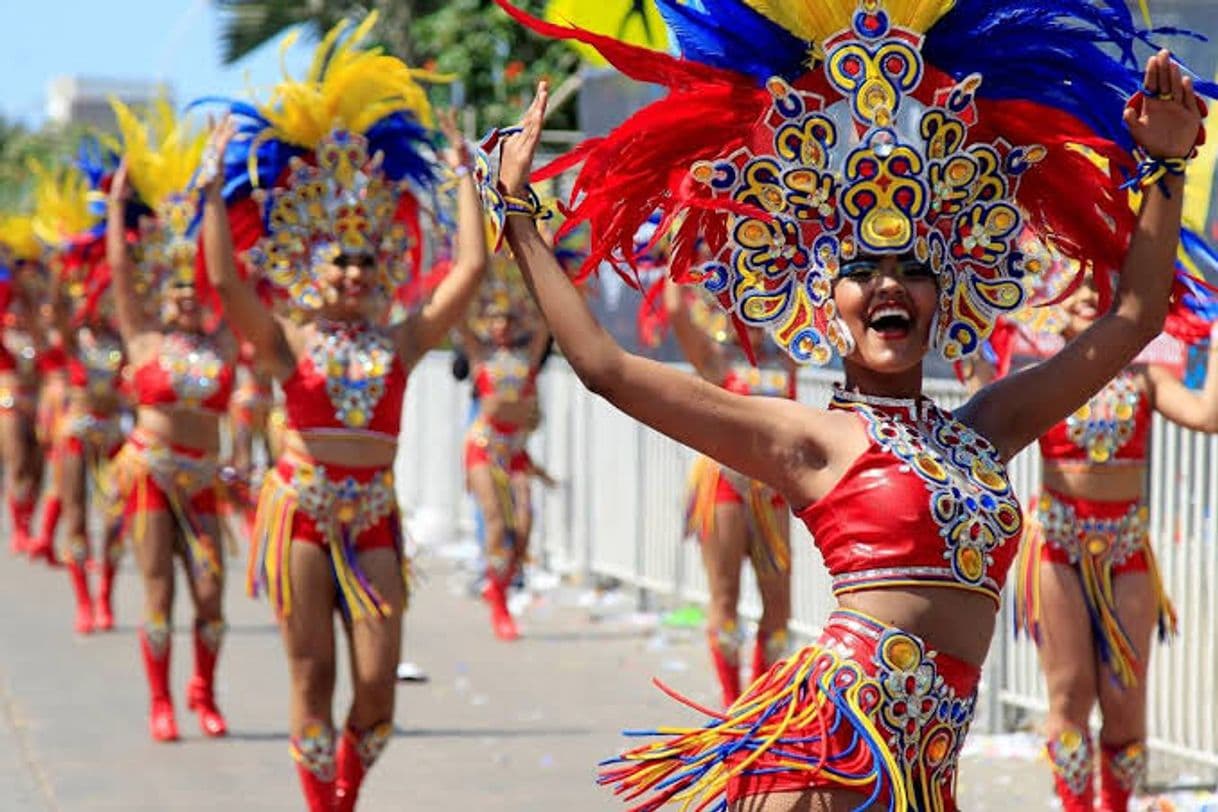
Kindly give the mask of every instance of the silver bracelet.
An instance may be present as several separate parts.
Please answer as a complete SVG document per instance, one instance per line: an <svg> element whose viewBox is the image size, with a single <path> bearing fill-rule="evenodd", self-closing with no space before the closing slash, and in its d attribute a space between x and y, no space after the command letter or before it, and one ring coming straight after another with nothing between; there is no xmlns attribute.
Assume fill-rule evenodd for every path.
<svg viewBox="0 0 1218 812"><path fill-rule="evenodd" d="M471 169L467 163L460 164L452 170L454 175L458 179L469 176L471 173Z"/></svg>

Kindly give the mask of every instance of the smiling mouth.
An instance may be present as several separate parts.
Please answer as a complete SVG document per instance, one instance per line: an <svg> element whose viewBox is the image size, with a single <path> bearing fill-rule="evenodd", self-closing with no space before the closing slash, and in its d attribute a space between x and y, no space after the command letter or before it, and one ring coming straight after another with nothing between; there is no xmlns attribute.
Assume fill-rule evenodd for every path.
<svg viewBox="0 0 1218 812"><path fill-rule="evenodd" d="M913 325L912 313L905 306L894 304L887 304L878 307L872 311L867 322L867 328L885 339L901 339L906 337L911 333Z"/></svg>

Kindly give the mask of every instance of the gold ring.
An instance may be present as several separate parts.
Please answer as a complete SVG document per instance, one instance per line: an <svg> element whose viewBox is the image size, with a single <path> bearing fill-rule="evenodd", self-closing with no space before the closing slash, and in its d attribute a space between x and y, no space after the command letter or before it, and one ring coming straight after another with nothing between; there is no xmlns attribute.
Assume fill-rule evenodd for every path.
<svg viewBox="0 0 1218 812"><path fill-rule="evenodd" d="M1163 92L1157 94L1155 98L1162 101L1169 101L1174 100L1174 95L1170 92Z"/></svg>

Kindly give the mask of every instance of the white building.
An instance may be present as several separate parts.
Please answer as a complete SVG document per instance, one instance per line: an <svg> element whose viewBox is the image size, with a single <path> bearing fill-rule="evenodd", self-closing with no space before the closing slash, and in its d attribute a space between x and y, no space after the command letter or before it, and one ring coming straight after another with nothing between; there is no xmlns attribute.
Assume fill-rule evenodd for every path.
<svg viewBox="0 0 1218 812"><path fill-rule="evenodd" d="M162 94L172 100L171 90L166 84L149 80L116 80L93 77L71 76L59 76L48 82L46 109L48 120L59 125L84 124L113 132L117 128L109 100L113 96L126 104L135 106L146 105Z"/></svg>

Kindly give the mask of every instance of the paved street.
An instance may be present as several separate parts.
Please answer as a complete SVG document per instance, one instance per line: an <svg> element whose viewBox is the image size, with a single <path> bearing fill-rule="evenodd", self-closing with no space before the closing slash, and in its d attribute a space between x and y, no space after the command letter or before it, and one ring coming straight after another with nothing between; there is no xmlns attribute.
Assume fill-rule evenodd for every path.
<svg viewBox="0 0 1218 812"><path fill-rule="evenodd" d="M680 720L682 715L648 681L653 674L700 700L713 701L698 633L656 630L652 617L636 614L628 596L544 583L523 616L524 638L513 646L493 642L480 605L464 592L468 578L449 557L430 555L408 624L407 655L431 673L428 684L400 684L397 736L365 787L363 810L608 810L620 808L592 783L594 764L619 747L621 726ZM118 597L119 630L81 640L70 633L71 605L66 576L5 557L0 562L0 810L70 812L196 810L291 810L300 809L287 752L285 666L266 606L246 599L232 578L228 607L231 627L221 671L220 700L233 732L227 741L204 740L180 701L190 666L186 603L179 599L174 668L182 743L154 745L145 732L146 692L137 657L138 584L128 561ZM1011 741L977 739L989 758L969 757L962 771L962 806L966 809L1052 809L1046 768L1025 754L1008 758Z"/></svg>

